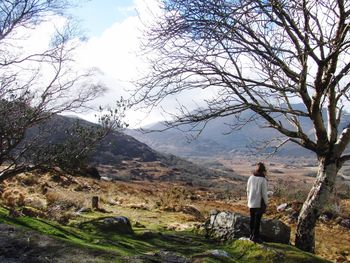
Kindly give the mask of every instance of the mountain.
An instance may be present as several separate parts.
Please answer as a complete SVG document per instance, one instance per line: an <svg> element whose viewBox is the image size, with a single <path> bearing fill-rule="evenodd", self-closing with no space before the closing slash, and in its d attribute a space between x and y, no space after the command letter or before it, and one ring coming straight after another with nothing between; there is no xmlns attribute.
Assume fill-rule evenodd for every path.
<svg viewBox="0 0 350 263"><path fill-rule="evenodd" d="M91 154L88 161L90 165L97 166L102 176L117 180L143 180L180 181L197 185L206 185L215 179L223 177L234 180L239 180L243 179L232 170L223 169L209 169L177 157L173 155L162 154L154 150L146 144L139 141L131 136L126 134L121 131L113 131L99 142ZM61 143L68 139L70 135L68 131L78 122L81 127L93 127L98 125L81 119L57 115L39 126L31 128L27 134L27 138L35 136L42 136L41 141L44 145Z"/></svg>
<svg viewBox="0 0 350 263"><path fill-rule="evenodd" d="M260 142L262 147L265 141L269 141L283 137L277 131L271 128L261 128L266 124L260 119L249 122L239 129L234 130L233 125L239 116L226 116L227 117L217 118L208 122L203 130L199 134L195 132L184 132L192 128L188 125L180 126L181 130L175 128L165 129L165 125L161 123L157 123L148 127L145 132L137 130L127 130L126 133L145 143L157 151L183 156L205 156L226 155L230 153L246 154L256 150L252 147ZM312 152L301 147L293 143L288 142L279 150L278 154L284 156L313 156ZM311 121L307 118L300 118L300 122L305 133L309 135L313 133L313 127ZM253 112L248 110L240 115L240 120L248 120L253 116ZM350 122L350 114L344 116L341 127ZM275 119L282 122L287 127L291 127L284 119L276 114ZM294 104L293 108L304 111L303 104ZM270 147L264 147L265 152L271 151ZM322 115L326 118L326 112ZM193 140L189 139L198 136ZM148 131L156 131L154 132L146 132Z"/></svg>
<svg viewBox="0 0 350 263"><path fill-rule="evenodd" d="M154 150L145 144L140 142L134 138L119 131L113 131L100 141L90 157L90 161L99 164L114 164L118 163L122 160L129 160L137 158L141 161L157 161L160 155ZM29 130L26 135L28 139L35 136L40 136L41 140L41 143L52 144L61 143L68 139L72 130L78 125L87 128L97 127L99 125L76 117L70 117L59 115L54 115L47 121L30 129Z"/></svg>

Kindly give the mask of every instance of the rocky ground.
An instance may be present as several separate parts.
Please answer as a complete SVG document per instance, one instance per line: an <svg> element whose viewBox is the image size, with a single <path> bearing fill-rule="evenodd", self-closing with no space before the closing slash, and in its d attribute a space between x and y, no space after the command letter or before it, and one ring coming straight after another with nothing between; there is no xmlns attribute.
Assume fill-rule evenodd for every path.
<svg viewBox="0 0 350 263"><path fill-rule="evenodd" d="M162 175L177 172L163 167L158 163L144 165L136 162L118 172L123 176L122 180L96 180L87 178L57 175L47 173L41 174L24 174L13 180L8 181L0 186L2 205L11 208L18 212L13 217L26 215L35 218L42 218L56 222L68 227L80 221L85 221L97 217L103 217L119 215L129 218L133 227L138 231L145 231L158 232L191 230L198 229L208 217L211 210L232 211L247 214L245 195L245 183L228 178L218 178L212 179L198 185L194 182L159 180ZM107 262L112 258L129 262L146 262L152 258L158 262L162 262L162 257L176 258L177 256L167 252L168 247L164 247L160 245L164 240L159 240L157 252L142 254L142 257L123 255L112 250L108 251L94 248L83 249L75 244L63 242L55 238L44 236L30 230L19 229L15 226L1 225L0 250L0 262ZM266 217L280 219L292 228L292 239L294 234L295 224L292 207L298 204L305 194L301 190L314 179L307 174L314 171L315 167L290 167L280 164L270 165L273 196ZM329 211L318 224L316 230L317 254L335 262L350 262L350 233L345 220L350 217L350 202L345 190L343 198L332 199L339 209L330 205ZM247 164L239 164L229 163L235 172L244 175L248 175L253 166ZM138 172L144 174L145 178L137 177L127 182L124 178L130 175L130 171L138 168ZM303 176L289 184L285 180L292 172ZM91 201L94 196L99 197L99 206L97 210L91 210ZM289 205L285 210L277 212L277 208L282 202ZM228 188L214 186L215 181L219 181ZM176 245L187 243L186 239L180 241L178 237ZM29 261L20 261L27 257ZM72 260L77 258L81 261L68 261Z"/></svg>

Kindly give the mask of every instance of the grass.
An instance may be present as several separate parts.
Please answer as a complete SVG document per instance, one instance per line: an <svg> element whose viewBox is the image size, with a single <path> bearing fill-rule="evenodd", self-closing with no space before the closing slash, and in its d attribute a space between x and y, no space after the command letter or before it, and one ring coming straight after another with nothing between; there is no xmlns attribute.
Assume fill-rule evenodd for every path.
<svg viewBox="0 0 350 263"><path fill-rule="evenodd" d="M161 251L169 251L190 259L194 262L272 262L280 263L285 262L319 263L329 262L312 254L302 252L294 247L280 244L268 243L261 245L253 243L249 241L239 240L233 241L225 244L221 244L204 238L204 236L198 235L192 232L152 231L142 228L134 228L135 234L121 234L102 231L87 219L84 224L84 228L77 222L69 226L63 226L57 223L37 218L24 217L13 218L9 217L7 209L0 207L0 222L25 227L67 242L73 246L113 253L118 256L115 262L125 262L126 258L138 256L143 257L145 261L140 262L152 262L146 260ZM98 213L93 215L88 215L88 218L98 217Z"/></svg>
<svg viewBox="0 0 350 263"><path fill-rule="evenodd" d="M237 240L239 241L234 241L229 245L227 245L226 249L232 256L233 262L239 262L256 263L261 262L272 263L279 262L290 263L299 262L303 263L326 262L330 262L318 257L313 254L304 252L292 246L283 244L272 243L256 244L249 241L243 240Z"/></svg>

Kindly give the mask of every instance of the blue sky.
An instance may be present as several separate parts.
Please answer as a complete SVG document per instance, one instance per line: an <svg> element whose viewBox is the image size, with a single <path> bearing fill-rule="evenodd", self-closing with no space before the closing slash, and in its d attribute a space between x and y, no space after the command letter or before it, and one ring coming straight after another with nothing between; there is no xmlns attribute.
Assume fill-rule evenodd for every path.
<svg viewBox="0 0 350 263"><path fill-rule="evenodd" d="M132 0L88 0L88 1L81 3L79 7L72 9L71 12L80 22L82 28L88 37L94 36L98 36L102 34L104 30L110 27L117 22L121 22L130 16L134 16L137 15L134 5Z"/></svg>
<svg viewBox="0 0 350 263"><path fill-rule="evenodd" d="M77 62L81 67L88 68L97 68L103 73L102 80L106 85L108 89L104 96L93 103L96 105L112 105L122 96L128 99L131 90L135 88L131 81L140 78L140 72L145 72L147 66L142 55L140 58L141 38L145 21L152 20L153 14L158 8L158 0L79 0L79 6L70 10L70 14L79 21L79 24L87 40L81 43L78 54ZM157 121L162 119L160 112L155 112L151 114L132 111L127 112L127 122L131 125L137 126ZM86 114L83 117L89 120L93 119L95 114L91 113L90 115Z"/></svg>
<svg viewBox="0 0 350 263"><path fill-rule="evenodd" d="M83 42L79 50L78 64L87 68L91 67L99 69L103 74L103 81L106 85L108 89L104 96L94 102L95 105L113 105L122 96L126 98L130 97L130 91L135 90L135 85L133 81L145 75L149 68L146 58L142 52L142 47L141 43L143 38L142 32L148 29L146 25L154 23L154 16L161 12L159 0L91 0L79 1L80 7L72 9L71 13L80 20L80 24L86 36L88 37L87 41ZM143 126L158 121L164 120L163 109L155 107L152 112L131 110L126 113L127 116L126 121L133 127ZM182 103L194 104L193 100L194 96L198 100L208 95L188 92L182 97ZM166 98L161 105L169 111L176 110L178 103L174 98ZM94 112L89 115L82 116L90 121L94 118Z"/></svg>
<svg viewBox="0 0 350 263"><path fill-rule="evenodd" d="M93 68L98 69L102 74L95 78L104 83L107 89L103 96L92 102L91 107L109 105L114 108L115 102L121 98L129 98L135 89L135 80L139 79L146 75L150 68L142 44L144 37L143 33L148 30L148 26L152 26L155 22L155 16L162 15L161 0L75 0L80 6L70 10L70 14L79 21L80 26L84 34L87 38L82 41L77 51L76 64L82 68ZM163 121L165 117L163 108L170 112L177 111L178 103L172 96L163 100L161 105L152 108L152 113L147 110L133 108L126 112L126 121L131 127L135 128L159 121ZM189 108L199 105L193 100L199 101L210 96L205 92L189 91L181 97L181 102ZM95 112L86 112L80 116L91 121L96 121ZM146 54L152 57L156 53Z"/></svg>

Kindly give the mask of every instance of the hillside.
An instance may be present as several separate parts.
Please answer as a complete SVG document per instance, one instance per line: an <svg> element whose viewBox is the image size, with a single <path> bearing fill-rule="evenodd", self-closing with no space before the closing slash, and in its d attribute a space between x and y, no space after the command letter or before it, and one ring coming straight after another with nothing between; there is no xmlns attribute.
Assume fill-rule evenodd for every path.
<svg viewBox="0 0 350 263"><path fill-rule="evenodd" d="M272 243L256 244L246 240L239 240L223 243L205 238L201 231L203 223L211 209L223 209L245 213L245 200L232 202L228 202L221 191L188 186L180 183L158 182L156 188L152 182L117 182L99 181L81 177L62 176L46 173L44 174L24 174L1 185L2 196L0 208L0 228L3 232L0 241L0 262L46 262L50 260L58 262L176 262L263 262L301 262L324 263L328 261L317 256L303 252L292 246ZM128 218L131 222L132 232L121 232L115 228L102 228L96 221L120 216ZM100 198L99 209L91 209L91 199L94 195Z"/></svg>
<svg viewBox="0 0 350 263"><path fill-rule="evenodd" d="M111 164L118 163L122 160L128 160L136 158L140 159L142 161L156 161L160 156L158 153L145 144L138 141L132 137L118 131L114 131L107 135L102 141L97 144L97 147L90 157L90 161L99 164ZM97 127L98 125L79 118L59 115L54 115L47 121L30 129L29 130L26 135L28 139L38 136L42 136L41 143L52 144L61 143L68 139L70 135L66 132L73 129L77 125L88 128Z"/></svg>
<svg viewBox="0 0 350 263"><path fill-rule="evenodd" d="M123 133L115 132L107 139L100 144L91 157L90 162L97 166L102 176L101 180L44 171L22 174L12 179L0 184L0 227L5 233L0 240L0 262L25 262L28 257L33 262L45 262L49 259L61 262L259 262L263 259L267 262L329 262L317 256L340 262L346 262L350 257L348 250L350 240L347 223L350 219L349 200L349 186L339 181L322 220L317 223L316 232L316 256L302 252L291 246L268 243L257 245L249 241L239 240L223 243L208 239L203 234L203 224L212 210L233 211L247 215L245 183L256 160L245 156L223 159L199 158L198 165L172 155L161 154ZM269 170L269 187L273 195L266 217L273 219L279 219L292 228L292 239L296 222L289 212L277 212L276 207L284 202L300 204L305 198L313 181L316 168L308 158L288 158L288 164L271 159L267 163ZM102 229L94 224L100 220L122 216L129 218L133 233L117 233L110 229ZM65 135L64 131L77 120L58 115L49 126L53 127L47 137L50 143L64 139ZM92 197L98 197L99 203L98 208L92 208ZM343 174L348 174L349 166L343 168ZM78 120L85 125L96 125L84 121Z"/></svg>
<svg viewBox="0 0 350 263"><path fill-rule="evenodd" d="M226 178L233 181L242 179L233 170L222 167L222 169L210 169L190 162L172 155L162 154L154 150L149 146L126 134L122 131L113 131L100 141L90 155L88 160L88 164L96 166L102 176L107 177L112 180L122 180L127 181L133 179L142 180L156 178L162 181L173 181L178 180L193 184L206 185L219 178ZM84 127L94 127L96 124L80 119L71 117L56 115L48 121L40 126L31 128L27 134L27 139L40 135L43 146L55 144L64 142L68 137L67 130L69 130L77 123Z"/></svg>
<svg viewBox="0 0 350 263"><path fill-rule="evenodd" d="M266 243L262 246L240 240L223 244L206 239L203 233L203 224L212 210L233 211L247 215L245 184L245 179L251 172L255 160L244 157L218 161L212 160L206 164L212 169L208 169L171 155L161 155L128 136L120 136L127 139L112 146L121 148L129 141L134 142L139 149L147 149L159 159L143 161L139 150L115 163L97 164L104 178L99 180L59 173L45 172L26 173L0 184L0 225L5 233L0 244L0 261L17 262L25 257L30 258L34 262L46 262L48 258L55 259L59 262L75 262L67 260L73 258L80 262L160 262L261 262L262 258L268 262L328 262L318 257L304 253L291 246ZM288 165L269 160L269 186L273 196L266 217L281 220L290 226L293 234L295 223L288 213L278 212L275 207L285 202L302 202L309 190L316 167L306 159L299 159ZM317 224L317 255L332 260L348 260L349 234L346 225L350 217L349 202L349 188L342 184L337 187L336 194L327 205L327 218ZM117 233L112 230L102 230L95 225L96 220L124 216L130 220L133 230L133 234ZM97 209L92 207L92 198L97 196L100 201ZM63 122L69 123L73 120L62 118L60 122L64 128ZM59 137L56 133L52 133L52 140ZM55 131L62 131L55 125ZM20 250L20 254L12 253Z"/></svg>

